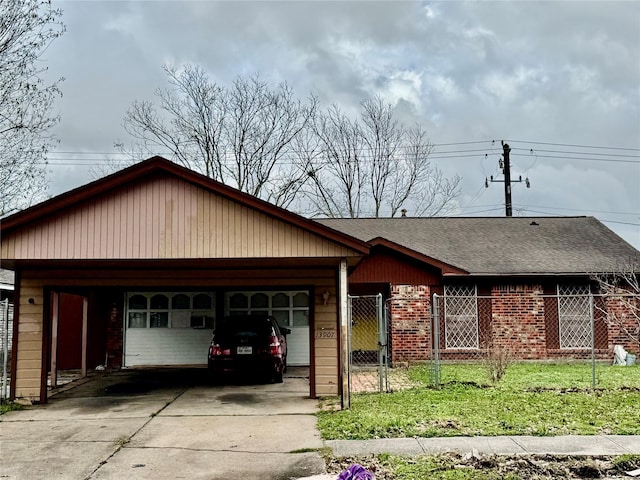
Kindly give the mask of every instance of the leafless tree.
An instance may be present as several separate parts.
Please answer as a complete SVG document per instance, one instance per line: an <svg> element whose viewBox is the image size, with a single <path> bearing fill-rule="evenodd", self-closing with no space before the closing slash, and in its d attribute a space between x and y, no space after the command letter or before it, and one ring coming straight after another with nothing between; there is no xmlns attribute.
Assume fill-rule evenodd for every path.
<svg viewBox="0 0 640 480"><path fill-rule="evenodd" d="M318 102L312 96L307 103L296 100L291 89L284 82L273 89L257 76L236 78L231 87L225 87L213 82L201 67L187 66L179 70L174 67L164 66L171 88L156 90L159 106L147 101L134 101L124 118L124 127L129 134L151 152L162 152L174 161L224 183L283 207L291 203L300 187L307 179L307 170L300 167L299 157L294 148L297 137L307 126L315 114Z"/></svg>
<svg viewBox="0 0 640 480"><path fill-rule="evenodd" d="M598 286L603 302L594 301L594 308L599 312L606 323L610 326L616 328L632 342L636 351L640 346L640 264L637 260L631 262L613 272L593 274L592 278Z"/></svg>
<svg viewBox="0 0 640 480"><path fill-rule="evenodd" d="M349 119L336 105L317 117L314 128L320 144L316 149L309 174L311 180L303 190L314 214L328 217L395 216L403 208L410 209L413 216L436 215L443 212L459 192L459 177L445 178L440 170L433 167L428 160L432 147L424 130L418 126L406 128L393 117L393 108L379 97L362 101L361 116L355 120Z"/></svg>
<svg viewBox="0 0 640 480"><path fill-rule="evenodd" d="M59 116L52 112L53 101L60 95L59 84L62 78L49 84L42 78L46 68L38 62L52 41L63 33L65 28L59 19L62 11L51 7L50 0L3 0L0 4L0 193L0 215L26 207L43 198L48 186L46 163L47 153L55 141L49 130L59 121Z"/></svg>

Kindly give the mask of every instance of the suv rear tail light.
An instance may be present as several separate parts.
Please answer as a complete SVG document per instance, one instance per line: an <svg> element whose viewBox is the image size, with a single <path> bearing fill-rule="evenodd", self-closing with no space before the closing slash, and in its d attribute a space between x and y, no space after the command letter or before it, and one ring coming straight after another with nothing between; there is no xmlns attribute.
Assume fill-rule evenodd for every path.
<svg viewBox="0 0 640 480"><path fill-rule="evenodd" d="M220 345L215 344L210 346L210 355L213 356L219 356L224 354L224 350L220 347Z"/></svg>
<svg viewBox="0 0 640 480"><path fill-rule="evenodd" d="M283 354L283 350L282 345L278 338L279 337L274 336L270 337L269 351L271 355L279 355Z"/></svg>

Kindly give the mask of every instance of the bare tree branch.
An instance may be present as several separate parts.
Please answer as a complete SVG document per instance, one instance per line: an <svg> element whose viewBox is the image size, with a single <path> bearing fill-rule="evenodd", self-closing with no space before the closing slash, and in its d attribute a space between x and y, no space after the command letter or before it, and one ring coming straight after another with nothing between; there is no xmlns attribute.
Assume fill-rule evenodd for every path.
<svg viewBox="0 0 640 480"><path fill-rule="evenodd" d="M147 149L157 149L170 152L171 159L217 180L281 206L290 205L303 182L307 181L307 170L294 148L296 139L314 117L318 102L313 96L305 103L295 99L292 90L284 83L272 88L257 76L236 78L229 89L211 81L205 71L199 67L187 66L180 70L166 65L165 70L169 79L170 88L156 91L160 107L156 107L150 102L133 102L124 119L124 125L127 132Z"/></svg>
<svg viewBox="0 0 640 480"><path fill-rule="evenodd" d="M617 329L629 340L633 343L636 350L640 347L640 273L639 269L640 259L635 259L620 268L608 273L596 273L591 275L592 280L597 283L603 302L594 302L594 307L610 328Z"/></svg>
<svg viewBox="0 0 640 480"><path fill-rule="evenodd" d="M59 121L59 116L52 113L53 102L61 93L58 86L62 78L47 85L41 76L47 68L41 68L37 62L53 40L63 34L65 28L59 19L62 11L52 8L48 0L4 0L0 6L0 189L0 214L26 207L44 198L48 185L46 165L47 153L56 140L48 131Z"/></svg>
<svg viewBox="0 0 640 480"><path fill-rule="evenodd" d="M322 146L322 159L314 159L312 182L303 190L304 196L314 208L313 214L327 217L394 216L403 208L411 209L414 216L433 215L443 212L459 192L459 176L447 180L438 169L432 168L428 159L433 147L421 127L407 129L394 119L392 106L384 103L380 96L362 102L362 111L359 120L352 121L335 106L319 117L313 128Z"/></svg>

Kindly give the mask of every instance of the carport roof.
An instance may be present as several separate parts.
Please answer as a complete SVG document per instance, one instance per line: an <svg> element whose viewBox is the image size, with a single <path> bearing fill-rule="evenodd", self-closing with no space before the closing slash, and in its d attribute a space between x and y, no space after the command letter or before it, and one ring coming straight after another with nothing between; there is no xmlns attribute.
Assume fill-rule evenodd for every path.
<svg viewBox="0 0 640 480"><path fill-rule="evenodd" d="M43 219L53 214L116 189L145 179L154 174L163 173L173 176L261 213L310 232L321 237L339 244L361 254L367 254L370 246L365 242L348 234L319 223L267 202L174 163L160 156L155 156L146 160L98 180L64 193L7 217L0 222L0 232L3 236L10 232Z"/></svg>

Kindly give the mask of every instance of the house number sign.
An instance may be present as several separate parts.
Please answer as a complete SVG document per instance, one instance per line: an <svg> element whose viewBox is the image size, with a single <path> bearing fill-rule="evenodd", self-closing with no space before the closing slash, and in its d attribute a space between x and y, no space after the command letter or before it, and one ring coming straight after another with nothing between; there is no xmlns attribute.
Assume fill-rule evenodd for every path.
<svg viewBox="0 0 640 480"><path fill-rule="evenodd" d="M315 332L315 338L318 339L333 339L337 337L337 333L335 329L322 329L324 330L319 330Z"/></svg>

